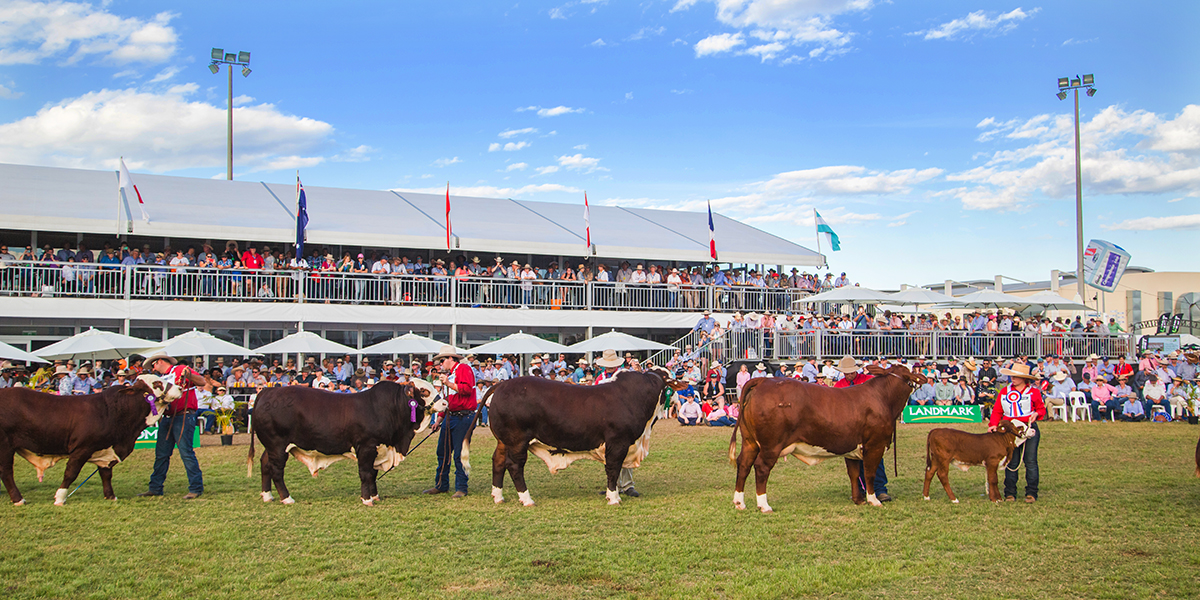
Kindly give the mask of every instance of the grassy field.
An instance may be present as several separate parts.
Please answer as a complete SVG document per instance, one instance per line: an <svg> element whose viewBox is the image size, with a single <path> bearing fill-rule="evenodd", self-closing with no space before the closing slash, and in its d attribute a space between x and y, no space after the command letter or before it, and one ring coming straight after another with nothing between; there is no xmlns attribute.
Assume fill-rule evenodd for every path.
<svg viewBox="0 0 1200 600"><path fill-rule="evenodd" d="M900 427L900 467L889 488L897 500L881 508L853 505L841 460L808 467L793 459L776 467L769 490L774 515L732 509L733 470L725 458L730 430L658 425L650 457L634 476L643 497L609 508L599 494L604 477L599 463L582 461L554 477L531 458L528 479L537 506L521 507L506 481L507 503L496 507L489 496L492 441L485 429L477 431L470 497L460 500L419 494L433 480L433 440L380 482L384 502L371 509L359 503L356 470L344 461L314 479L295 461L289 461L289 482L298 505L263 504L258 495L259 478L245 479L246 446L200 448L207 490L199 500L183 502L186 484L181 463L173 461L165 498L132 498L147 486L153 451L139 449L113 476L118 502L106 502L94 477L61 508L51 505L62 464L38 484L32 467L18 458L17 479L30 505L0 507L0 598L300 598L369 597L594 598L829 597L858 598L1139 598L1200 597L1200 480L1194 479L1194 449L1200 428L1181 424L1043 424L1040 502L992 505L983 496L984 472L950 473L961 504L951 505L935 479L931 502L921 500L926 424Z"/></svg>

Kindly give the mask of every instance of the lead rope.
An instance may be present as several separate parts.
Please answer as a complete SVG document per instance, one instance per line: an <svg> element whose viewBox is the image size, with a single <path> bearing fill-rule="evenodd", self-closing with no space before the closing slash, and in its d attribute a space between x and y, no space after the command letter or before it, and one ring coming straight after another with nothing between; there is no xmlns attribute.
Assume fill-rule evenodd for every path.
<svg viewBox="0 0 1200 600"><path fill-rule="evenodd" d="M411 448L406 456L411 456L411 454L425 442L429 438L436 432L431 430L429 434L424 438L415 446ZM395 465L394 466L385 471L377 477L376 481L380 480L394 469Z"/></svg>

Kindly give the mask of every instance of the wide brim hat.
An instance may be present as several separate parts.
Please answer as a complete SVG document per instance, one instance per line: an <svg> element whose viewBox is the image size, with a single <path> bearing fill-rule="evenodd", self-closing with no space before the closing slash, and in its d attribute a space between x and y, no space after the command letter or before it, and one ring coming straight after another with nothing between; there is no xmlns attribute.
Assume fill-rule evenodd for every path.
<svg viewBox="0 0 1200 600"><path fill-rule="evenodd" d="M1031 374L1029 364L1022 363L1014 364L1014 369L1001 368L998 374L1008 376L1011 378L1017 378L1034 381L1038 378Z"/></svg>
<svg viewBox="0 0 1200 600"><path fill-rule="evenodd" d="M1060 382L1064 381L1068 378L1068 374L1063 371L1059 371L1054 374L1053 377L1054 380Z"/></svg>
<svg viewBox="0 0 1200 600"><path fill-rule="evenodd" d="M605 349L601 357L593 361L596 366L608 368L621 366L625 361L619 356L615 350L611 349Z"/></svg>
<svg viewBox="0 0 1200 600"><path fill-rule="evenodd" d="M746 315L746 318L752 319L756 319L760 318L761 314L760 316L757 312L751 312Z"/></svg>
<svg viewBox="0 0 1200 600"><path fill-rule="evenodd" d="M765 364L760 362L756 366L757 369L761 370L765 370L766 368Z"/></svg>
<svg viewBox="0 0 1200 600"><path fill-rule="evenodd" d="M858 369L858 362L851 356L847 355L842 358L834 368L845 374L857 373Z"/></svg>
<svg viewBox="0 0 1200 600"><path fill-rule="evenodd" d="M1089 355L1086 359L1088 361L1096 361L1100 359L1099 355L1098 355L1094 353Z"/></svg>
<svg viewBox="0 0 1200 600"><path fill-rule="evenodd" d="M55 368L54 376L61 375L65 375L70 373L70 368L64 365L60 365Z"/></svg>
<svg viewBox="0 0 1200 600"><path fill-rule="evenodd" d="M443 345L439 352L432 360L437 361L446 358L451 358L460 359L462 358L455 347L448 344L447 345Z"/></svg>
<svg viewBox="0 0 1200 600"><path fill-rule="evenodd" d="M144 359L142 363L144 369L150 369L155 362L159 360L166 360L172 365L176 365L178 360L162 352L156 352Z"/></svg>

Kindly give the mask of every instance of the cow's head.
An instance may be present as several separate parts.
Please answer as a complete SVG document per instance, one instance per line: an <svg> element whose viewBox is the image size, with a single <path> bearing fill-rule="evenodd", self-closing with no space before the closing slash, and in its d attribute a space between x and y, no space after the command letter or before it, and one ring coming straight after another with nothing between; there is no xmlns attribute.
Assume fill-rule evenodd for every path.
<svg viewBox="0 0 1200 600"><path fill-rule="evenodd" d="M1025 422L1005 419L1001 421L998 429L1006 434L1010 434L1014 436L1014 443L1017 447L1035 436L1037 432L1033 427Z"/></svg>
<svg viewBox="0 0 1200 600"><path fill-rule="evenodd" d="M886 369L884 369L876 365L870 365L866 367L866 372L874 376L895 376L905 381L909 387L914 389L928 382L928 378L920 373L911 371L903 365L896 364Z"/></svg>
<svg viewBox="0 0 1200 600"><path fill-rule="evenodd" d="M151 412L146 418L146 425L150 426L155 424L162 416L167 407L174 401L182 397L182 391L179 387L152 374L141 374L135 381L132 387L144 394L147 402L151 404Z"/></svg>
<svg viewBox="0 0 1200 600"><path fill-rule="evenodd" d="M409 389L412 396L411 401L417 401L421 408L418 415L419 423L416 432L424 431L430 425L434 413L444 411L448 406L448 402L432 384L422 379L414 379L404 386Z"/></svg>

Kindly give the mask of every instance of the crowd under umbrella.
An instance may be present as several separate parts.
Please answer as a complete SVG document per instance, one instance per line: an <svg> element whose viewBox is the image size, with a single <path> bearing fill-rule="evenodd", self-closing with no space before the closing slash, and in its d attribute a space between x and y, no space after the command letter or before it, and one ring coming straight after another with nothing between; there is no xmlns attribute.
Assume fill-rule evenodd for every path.
<svg viewBox="0 0 1200 600"><path fill-rule="evenodd" d="M16 360L23 361L27 363L46 363L48 361L35 355L0 341L0 359L7 360Z"/></svg>
<svg viewBox="0 0 1200 600"><path fill-rule="evenodd" d="M1025 308L1032 308L1044 310L1088 310L1091 308L1082 303L1064 298L1058 294L1051 291L1042 291L1029 296L1021 297L1021 299L1025 304Z"/></svg>
<svg viewBox="0 0 1200 600"><path fill-rule="evenodd" d="M161 352L173 357L196 356L257 356L259 353L216 337L209 333L193 330L171 338L140 353L147 355L157 352Z"/></svg>
<svg viewBox="0 0 1200 600"><path fill-rule="evenodd" d="M955 304L949 307L958 307L972 309L1003 308L1018 308L1031 304L1025 298L989 289L982 289L975 292L955 298Z"/></svg>
<svg viewBox="0 0 1200 600"><path fill-rule="evenodd" d="M153 341L93 328L35 351L33 354L45 360L108 360L119 359L157 345Z"/></svg>
<svg viewBox="0 0 1200 600"><path fill-rule="evenodd" d="M495 354L513 354L521 356L523 363L530 354L555 353L571 352L567 346L519 331L497 340L472 348L469 352L476 355Z"/></svg>
<svg viewBox="0 0 1200 600"><path fill-rule="evenodd" d="M269 354L299 354L303 355L310 354L358 354L359 350L324 338L312 332L302 331L287 336L279 340L254 349L255 353L264 355Z"/></svg>
<svg viewBox="0 0 1200 600"><path fill-rule="evenodd" d="M891 297L896 301L892 304L902 304L906 303L914 305L932 305L945 304L952 305L958 302L958 299L939 292L920 287L913 287L891 294Z"/></svg>
<svg viewBox="0 0 1200 600"><path fill-rule="evenodd" d="M442 342L423 336L418 335L410 331L410 332L364 348L358 352L365 354L394 355L437 355L446 344ZM461 353L465 353L465 350L455 348Z"/></svg>
<svg viewBox="0 0 1200 600"><path fill-rule="evenodd" d="M914 302L898 299L890 294L868 288L856 286L844 286L794 301L793 304L829 303L838 304L898 304L903 305L914 304Z"/></svg>
<svg viewBox="0 0 1200 600"><path fill-rule="evenodd" d="M576 353L602 352L609 349L617 351L660 350L673 350L674 346L648 340L614 330L568 346L568 351Z"/></svg>

